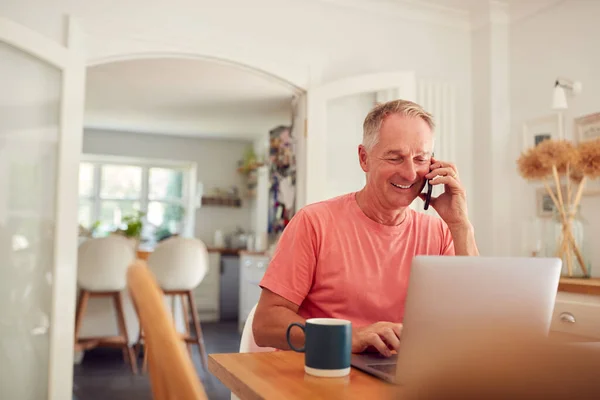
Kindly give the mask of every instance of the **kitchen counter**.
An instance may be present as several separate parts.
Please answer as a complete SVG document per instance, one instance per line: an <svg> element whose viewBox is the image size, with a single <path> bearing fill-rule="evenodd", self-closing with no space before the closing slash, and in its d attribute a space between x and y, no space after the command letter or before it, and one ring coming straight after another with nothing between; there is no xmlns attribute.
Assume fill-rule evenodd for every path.
<svg viewBox="0 0 600 400"><path fill-rule="evenodd" d="M218 253L223 256L233 256L248 255L265 256L269 254L265 251L260 252L258 251L251 251L243 249L236 249L217 247L213 247L209 246L207 249L209 253ZM147 249L143 250L137 250L137 258L144 260L147 260L152 251Z"/></svg>
<svg viewBox="0 0 600 400"><path fill-rule="evenodd" d="M560 279L558 291L563 292L584 294L591 295L600 295L600 278L591 278L587 279L569 278L564 277Z"/></svg>

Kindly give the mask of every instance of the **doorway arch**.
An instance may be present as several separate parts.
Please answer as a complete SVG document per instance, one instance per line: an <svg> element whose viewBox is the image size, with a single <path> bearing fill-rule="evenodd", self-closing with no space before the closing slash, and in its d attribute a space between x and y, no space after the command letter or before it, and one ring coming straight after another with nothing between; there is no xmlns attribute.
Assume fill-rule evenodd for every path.
<svg viewBox="0 0 600 400"><path fill-rule="evenodd" d="M134 60L153 59L163 58L170 59L183 59L209 61L239 69L262 77L271 81L276 82L288 88L296 95L300 95L306 92L306 83L294 82L281 76L282 75L274 71L268 71L263 68L257 67L244 62L203 54L190 52L152 51L146 52L130 52L94 58L87 61L88 68L110 63Z"/></svg>

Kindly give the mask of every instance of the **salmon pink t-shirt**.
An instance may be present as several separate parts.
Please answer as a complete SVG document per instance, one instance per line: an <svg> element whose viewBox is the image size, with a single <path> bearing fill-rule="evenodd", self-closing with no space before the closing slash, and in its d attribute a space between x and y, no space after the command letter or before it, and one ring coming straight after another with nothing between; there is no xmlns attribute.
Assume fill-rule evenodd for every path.
<svg viewBox="0 0 600 400"><path fill-rule="evenodd" d="M354 192L328 200L305 206L292 219L283 232L271 261L260 284L263 289L267 289L299 306L299 315L305 318L323 317L348 319L357 327L366 326L379 321L402 322L412 259L417 255L454 255L454 247L451 235L446 225L440 218L431 216L409 209L405 220L397 226L382 225L368 218L358 206Z"/></svg>

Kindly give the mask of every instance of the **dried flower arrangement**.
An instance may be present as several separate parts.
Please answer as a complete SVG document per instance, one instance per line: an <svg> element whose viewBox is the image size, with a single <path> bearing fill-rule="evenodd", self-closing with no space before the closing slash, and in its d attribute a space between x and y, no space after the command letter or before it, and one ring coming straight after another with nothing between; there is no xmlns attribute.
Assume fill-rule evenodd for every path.
<svg viewBox="0 0 600 400"><path fill-rule="evenodd" d="M517 161L518 171L523 178L530 181L542 181L560 216L562 225L562 234L557 256L565 259L569 276L573 276L573 254L577 260L584 276L589 276L588 270L571 230L571 223L581 200L586 179L595 179L600 177L600 139L583 142L575 146L567 140L556 140L548 139L522 153ZM561 189L561 176L566 178L566 198L565 200ZM552 190L549 180L553 181L556 190ZM573 194L572 183L577 185L577 190Z"/></svg>

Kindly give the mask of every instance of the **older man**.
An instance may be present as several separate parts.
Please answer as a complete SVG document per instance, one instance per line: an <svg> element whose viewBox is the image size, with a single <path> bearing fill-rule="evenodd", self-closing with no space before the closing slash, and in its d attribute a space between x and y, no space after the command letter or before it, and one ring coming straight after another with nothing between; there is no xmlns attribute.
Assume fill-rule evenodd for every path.
<svg viewBox="0 0 600 400"><path fill-rule="evenodd" d="M362 190L306 206L295 215L284 231L261 284L262 292L256 311L253 326L255 341L260 346L288 349L285 332L291 323L317 317L344 318L353 322L352 352L377 349L382 354L388 356L399 347L411 261L415 255L478 255L473 228L468 218L466 194L454 164L433 159L434 125L432 116L414 102L396 100L376 106L369 112L364 122L363 142L358 148L359 163L366 175L366 184ZM413 211L409 206L421 192L427 179L433 185L444 185L444 193L430 201L441 219ZM292 341L300 346L304 340L301 330L293 330Z"/></svg>

